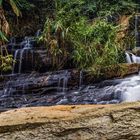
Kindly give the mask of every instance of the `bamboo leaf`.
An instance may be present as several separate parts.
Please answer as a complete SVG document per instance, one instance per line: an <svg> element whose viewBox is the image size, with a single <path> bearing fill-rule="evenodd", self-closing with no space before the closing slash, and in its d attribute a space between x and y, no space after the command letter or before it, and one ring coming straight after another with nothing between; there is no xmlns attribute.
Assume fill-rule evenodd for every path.
<svg viewBox="0 0 140 140"><path fill-rule="evenodd" d="M0 40L5 41L9 42L8 41L8 40L5 35L1 30L0 32Z"/></svg>
<svg viewBox="0 0 140 140"><path fill-rule="evenodd" d="M15 0L9 0L11 6L14 12L17 16L20 16L21 14L20 9L19 9L17 4Z"/></svg>

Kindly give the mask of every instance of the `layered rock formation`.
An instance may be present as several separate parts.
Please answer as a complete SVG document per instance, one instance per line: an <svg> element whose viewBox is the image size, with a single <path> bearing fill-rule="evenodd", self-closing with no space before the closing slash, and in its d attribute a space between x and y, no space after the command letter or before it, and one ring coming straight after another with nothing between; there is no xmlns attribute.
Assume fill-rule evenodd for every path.
<svg viewBox="0 0 140 140"><path fill-rule="evenodd" d="M24 108L17 110L13 110L1 113L0 116L0 139L5 140L32 140L32 139L36 140L40 139L49 140L136 140L140 139L140 101L135 103L128 103L116 105L105 105L107 106L100 105L94 106L96 105L62 106L49 107L29 108Z"/></svg>

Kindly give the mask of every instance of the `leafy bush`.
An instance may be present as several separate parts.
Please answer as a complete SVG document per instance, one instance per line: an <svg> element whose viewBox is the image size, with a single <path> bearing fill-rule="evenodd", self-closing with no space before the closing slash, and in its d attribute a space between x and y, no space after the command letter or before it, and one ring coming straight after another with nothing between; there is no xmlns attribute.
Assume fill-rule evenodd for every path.
<svg viewBox="0 0 140 140"><path fill-rule="evenodd" d="M136 5L132 0L122 0L118 1L114 0L113 1L105 0L97 0L99 1L91 0L68 0L62 1L64 0L59 0L55 2L55 11L53 19L48 17L44 27L44 31L42 36L41 36L40 40L43 40L46 44L48 50L53 56L53 60L57 59L56 55L66 56L63 54L71 55L68 57L72 57L77 66L82 69L91 67L91 66L100 68L101 67L108 66L120 63L125 61L120 59L124 57L124 53L122 50L122 43L118 39L118 32L120 28L117 24L112 22L108 22L108 15L111 16L116 13L119 14L127 14L131 13L131 14L135 11ZM71 48L69 52L68 46Z"/></svg>
<svg viewBox="0 0 140 140"><path fill-rule="evenodd" d="M13 55L9 55L7 51L7 48L4 46L5 42L8 42L7 36L8 36L10 30L9 29L9 24L5 16L5 9L4 9L5 7L3 6L5 2L6 4L8 3L11 7L11 8L16 15L17 16L21 16L21 10L25 9L29 9L30 5L26 0L0 0L0 25L1 23L0 28L0 45L1 49L0 54L0 70L2 71L6 71L11 69L12 61L13 61L12 56ZM2 52L4 51L5 53Z"/></svg>
<svg viewBox="0 0 140 140"><path fill-rule="evenodd" d="M74 56L73 54L74 59L81 68L84 68L89 67L93 65L96 65L105 66L119 63L120 61L119 57L121 56L119 52L119 51L121 48L121 47L117 39L117 33L119 29L119 27L118 26L114 26L111 24L105 21L100 20L93 23L95 24L92 25L87 25L83 24L82 27L78 25L77 29L79 30L77 32L76 30L76 35L74 36L72 41L74 41Z"/></svg>

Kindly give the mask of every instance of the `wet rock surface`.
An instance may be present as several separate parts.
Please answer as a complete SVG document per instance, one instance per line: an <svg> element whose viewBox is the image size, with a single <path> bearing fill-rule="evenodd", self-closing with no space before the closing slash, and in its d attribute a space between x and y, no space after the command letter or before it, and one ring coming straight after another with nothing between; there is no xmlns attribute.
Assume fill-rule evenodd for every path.
<svg viewBox="0 0 140 140"><path fill-rule="evenodd" d="M41 139L41 140L45 139L50 140L92 140L118 140L122 139L125 140L140 139L140 134L139 127L140 121L140 105L139 101L134 103L131 103L115 105L94 105L66 106L44 107L29 108L25 108L8 111L0 114L0 139L5 140L13 140L17 139L24 140L30 140L34 139L36 140Z"/></svg>
<svg viewBox="0 0 140 140"><path fill-rule="evenodd" d="M125 101L129 100L129 96L133 96L132 101L140 100L139 94L136 91L139 91L140 75L131 76L126 78L121 79L107 80L97 83L92 83L87 85L86 75L81 76L81 72L76 70L64 70L60 71L43 73L37 73L35 72L31 74L15 74L7 75L3 76L3 80L0 83L0 110L7 109L25 107L38 106L42 106L63 105L67 105L90 104L116 104ZM133 89L135 89L136 94L132 92Z"/></svg>
<svg viewBox="0 0 140 140"><path fill-rule="evenodd" d="M15 38L11 38L8 48L9 48L9 52L13 52L14 56L13 68L11 74L7 75L1 75L0 80L0 110L5 110L13 108L27 107L38 106L66 105L89 104L116 104L121 102L126 99L121 95L127 90L129 83L133 83L132 78L121 79L109 80L103 81L103 80L117 77L121 78L128 75L138 73L140 69L140 64L121 64L121 66L113 66L113 70L109 68L104 68L104 75L100 75L99 78L90 71L81 71L72 69L68 70L63 70L51 72L45 72L51 70L51 56L48 55L46 49L43 47L37 47L36 41L34 37L26 37L19 41ZM36 37L40 35L41 30L37 30ZM136 79L133 81L139 83L140 78ZM124 87L122 90L122 82ZM137 86L137 84L131 86ZM98 84L95 82L99 82Z"/></svg>

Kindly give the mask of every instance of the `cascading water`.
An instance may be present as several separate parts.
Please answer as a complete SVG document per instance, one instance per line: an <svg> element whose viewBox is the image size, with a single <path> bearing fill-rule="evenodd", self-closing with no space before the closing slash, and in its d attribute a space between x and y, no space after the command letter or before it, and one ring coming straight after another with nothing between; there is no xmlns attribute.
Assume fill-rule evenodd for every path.
<svg viewBox="0 0 140 140"><path fill-rule="evenodd" d="M23 45L23 49L21 49L20 53L20 57L19 70L18 72L21 73L22 66L23 58L24 53L26 52L26 56L25 59L28 55L28 52L31 50L32 46L31 42L31 38L26 37L24 41L21 43L25 45ZM33 59L33 58L32 57L32 59ZM26 58L26 60L27 60L27 59Z"/></svg>
<svg viewBox="0 0 140 140"><path fill-rule="evenodd" d="M61 88L62 90L62 92L66 92L67 88L68 80L70 76L68 70L64 71L64 75L63 72L61 76L60 74L60 77L58 79L58 90L59 92ZM61 87L61 82L63 85L63 87Z"/></svg>
<svg viewBox="0 0 140 140"><path fill-rule="evenodd" d="M4 84L4 88L1 88L1 84L0 87L0 97L3 104L0 103L1 107L18 107L46 105L75 104L114 104L122 102L129 102L136 101L140 100L140 96L139 92L140 88L140 75L133 76L126 78L122 79L108 80L96 84L84 85L84 83L82 83L82 87L80 90L76 87L71 87L71 77L72 76L70 71L64 70L65 71L60 71L56 73L36 74L38 73L30 74L21 74L17 76L13 76L10 81L8 81ZM69 84L68 82L69 79Z"/></svg>
<svg viewBox="0 0 140 140"><path fill-rule="evenodd" d="M19 87L20 80L12 81L13 78L16 77L17 72L18 73L20 74L22 72L23 60L26 62L31 61L32 66L30 64L30 67L34 67L33 66L34 61L33 58L34 60L34 55L33 46L35 41L34 37L25 37L23 41L20 44L15 41L17 40L13 37L12 37L9 42L8 47L10 46L11 50L11 54L14 50L15 54L14 52L14 59L13 63L12 74L9 79L9 81L5 84L3 88L4 90L2 95L4 96L2 97L9 96L14 92L16 92L17 88L16 90L16 85L18 85ZM24 85L24 81L20 86L22 90L20 91L24 92L25 85L26 83ZM37 36L39 36L40 32L39 30L37 33ZM27 83L27 87L28 85L30 83ZM15 47L16 45L16 49Z"/></svg>
<svg viewBox="0 0 140 140"><path fill-rule="evenodd" d="M66 92L68 83L68 78L69 80L68 74L69 74L67 70L65 73L65 76L63 78L63 92Z"/></svg>
<svg viewBox="0 0 140 140"><path fill-rule="evenodd" d="M14 58L13 67L12 74L16 73L15 72L15 68L18 61L19 62L18 65L18 73L20 74L22 71L22 66L23 60L24 58L27 62L29 59L28 58L28 54L31 53L31 59L33 63L33 52L32 47L33 49L32 41L33 43L34 39L30 37L25 37L25 38L20 44L20 49L18 49L15 51ZM26 57L24 57L25 54Z"/></svg>
<svg viewBox="0 0 140 140"><path fill-rule="evenodd" d="M83 85L83 70L80 71L79 80L79 90L81 90Z"/></svg>
<svg viewBox="0 0 140 140"><path fill-rule="evenodd" d="M134 76L126 79L126 81L124 81L119 85L115 87L119 90L120 89L122 93L122 101L126 102L130 102L139 101L140 99L140 91L139 93L140 89L140 75L136 76Z"/></svg>
<svg viewBox="0 0 140 140"><path fill-rule="evenodd" d="M129 54L127 52L125 53L126 55L126 59L127 63L131 64L132 63L133 63Z"/></svg>
<svg viewBox="0 0 140 140"><path fill-rule="evenodd" d="M139 27L140 23L140 15L136 14L135 17L135 34L136 42L136 46L135 46L138 51L140 48L140 25ZM140 63L140 57L137 56L129 52L124 53L126 54L126 59L127 63Z"/></svg>
<svg viewBox="0 0 140 140"><path fill-rule="evenodd" d="M16 107L29 106L48 105L71 104L114 104L122 102L133 101L140 100L140 96L139 92L140 88L139 84L140 84L140 75L130 77L128 78L112 80L107 80L97 84L85 85L83 78L84 74L81 70L78 76L80 78L76 81L77 85L75 87L69 86L71 81L71 75L70 71L66 70L59 71L57 75L52 73L46 76L46 74L39 74L35 73L35 75L30 73L23 74L24 70L23 69L26 65L26 61L32 61L29 66L30 68L34 61L34 41L35 41L33 37L25 37L23 41L17 46L15 38L11 39L10 44L14 51L14 61L13 66L12 75L8 81L4 85L2 89L0 86L0 95L2 102L0 105L4 107ZM140 57L126 51L126 58L128 63L140 63ZM40 30L36 33L36 37L40 37L39 36L41 32ZM79 88L77 88L78 86L79 84Z"/></svg>
<svg viewBox="0 0 140 140"><path fill-rule="evenodd" d="M125 55L126 53L126 59L127 63L131 64L132 63L140 63L140 57L137 56L131 53L127 53L126 51Z"/></svg>
<svg viewBox="0 0 140 140"><path fill-rule="evenodd" d="M16 65L17 57L19 53L20 49L19 49L15 51L14 60L13 65L12 74L14 74L15 67Z"/></svg>
<svg viewBox="0 0 140 140"><path fill-rule="evenodd" d="M2 96L2 97L9 96L10 96L12 88L11 85L11 81L8 81L5 86L3 95Z"/></svg>

